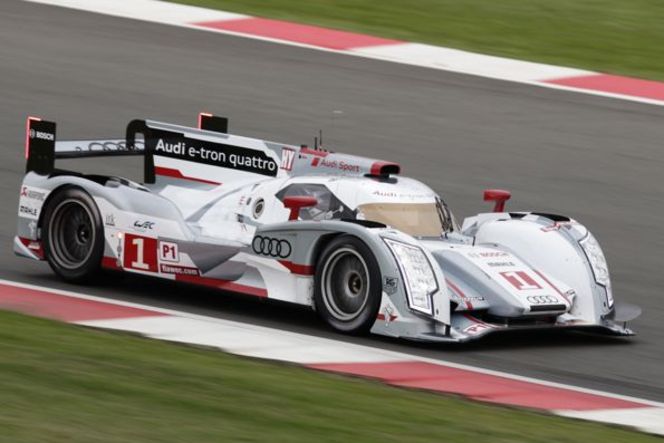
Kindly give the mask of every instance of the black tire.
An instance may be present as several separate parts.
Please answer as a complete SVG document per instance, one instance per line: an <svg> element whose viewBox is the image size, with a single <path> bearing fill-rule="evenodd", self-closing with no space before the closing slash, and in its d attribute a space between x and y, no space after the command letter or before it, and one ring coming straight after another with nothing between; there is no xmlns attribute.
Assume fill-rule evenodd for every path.
<svg viewBox="0 0 664 443"><path fill-rule="evenodd" d="M97 274L101 267L105 243L102 219L94 200L82 188L70 187L59 191L50 199L45 210L42 226L43 245L46 259L55 273L65 280L73 282L83 282L88 281Z"/></svg>
<svg viewBox="0 0 664 443"><path fill-rule="evenodd" d="M380 306L382 294L381 274L378 263L374 255L366 244L356 237L349 235L342 235L332 240L323 250L318 260L314 281L314 301L316 310L323 320L334 329L340 332L351 334L362 334L368 332L376 320Z"/></svg>

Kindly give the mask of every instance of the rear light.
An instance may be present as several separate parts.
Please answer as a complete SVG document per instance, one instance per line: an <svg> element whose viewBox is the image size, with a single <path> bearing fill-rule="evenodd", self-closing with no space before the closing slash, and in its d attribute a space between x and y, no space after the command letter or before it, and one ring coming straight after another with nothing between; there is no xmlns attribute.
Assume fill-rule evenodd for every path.
<svg viewBox="0 0 664 443"><path fill-rule="evenodd" d="M26 121L26 125L25 146L25 159L27 160L29 157L29 150L31 126L31 122L34 121L41 121L41 118L30 116L29 116Z"/></svg>

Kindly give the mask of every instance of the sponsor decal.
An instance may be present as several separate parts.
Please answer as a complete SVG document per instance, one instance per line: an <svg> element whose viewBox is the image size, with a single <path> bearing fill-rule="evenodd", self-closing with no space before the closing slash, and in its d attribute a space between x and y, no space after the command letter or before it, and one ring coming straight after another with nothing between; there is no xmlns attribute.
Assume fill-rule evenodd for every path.
<svg viewBox="0 0 664 443"><path fill-rule="evenodd" d="M39 209L31 206L29 205L22 204L20 205L19 206L19 215L21 215L28 218L32 218L37 219L39 214Z"/></svg>
<svg viewBox="0 0 664 443"><path fill-rule="evenodd" d="M54 134L48 132L36 130L32 128L31 128L29 132L30 139L36 139L49 141L53 141L56 139L55 138Z"/></svg>
<svg viewBox="0 0 664 443"><path fill-rule="evenodd" d="M173 242L159 241L159 255L160 261L175 262L179 262L179 257L178 244Z"/></svg>
<svg viewBox="0 0 664 443"><path fill-rule="evenodd" d="M116 223L114 214L110 213L105 216L105 225L113 227L117 226L116 225Z"/></svg>
<svg viewBox="0 0 664 443"><path fill-rule="evenodd" d="M177 265L163 264L163 262L160 266L160 271L161 273L181 275L191 275L196 276L200 275L199 271L197 268L181 266Z"/></svg>
<svg viewBox="0 0 664 443"><path fill-rule="evenodd" d="M554 296L552 295L539 295L537 296L530 296L526 297L527 301L532 304L537 305L539 305L556 304L561 302Z"/></svg>
<svg viewBox="0 0 664 443"><path fill-rule="evenodd" d="M468 253L468 256L472 258L479 258L490 259L511 256L508 253L500 251L484 251L480 252L472 252Z"/></svg>
<svg viewBox="0 0 664 443"><path fill-rule="evenodd" d="M277 162L269 156L264 151L220 143L188 138L180 134L153 130L154 136L147 140L148 148L154 150L155 154L168 157L205 164L233 169L269 176L276 176L278 168Z"/></svg>
<svg viewBox="0 0 664 443"><path fill-rule="evenodd" d="M481 296L465 296L465 300L470 301L485 301L485 297Z"/></svg>
<svg viewBox="0 0 664 443"><path fill-rule="evenodd" d="M133 227L141 231L150 230L154 229L155 222L149 221L143 221L137 220L138 221L134 221Z"/></svg>
<svg viewBox="0 0 664 443"><path fill-rule="evenodd" d="M285 258L289 257L292 251L291 244L286 240L261 236L255 236L252 242L252 249L256 254L263 255L275 258Z"/></svg>
<svg viewBox="0 0 664 443"><path fill-rule="evenodd" d="M520 291L529 290L537 290L542 288L532 276L528 272L524 271L507 271L505 272L500 272L500 275L515 288Z"/></svg>
<svg viewBox="0 0 664 443"><path fill-rule="evenodd" d="M292 169L296 151L293 149L284 147L282 150L282 158L280 167L284 170L289 171L293 170Z"/></svg>
<svg viewBox="0 0 664 443"><path fill-rule="evenodd" d="M315 157L312 161L312 167L322 167L331 169L335 169L339 170L343 172L358 173L361 171L360 166L345 162L341 160L340 161L334 160L330 160L323 158Z"/></svg>
<svg viewBox="0 0 664 443"><path fill-rule="evenodd" d="M482 323L474 323L463 330L464 333L471 335L475 335L483 331L488 329L492 329L492 326Z"/></svg>
<svg viewBox="0 0 664 443"><path fill-rule="evenodd" d="M569 229L572 227L573 223L570 221L566 222L554 222L554 224L547 226L541 228L541 231L546 232L559 231L562 227Z"/></svg>
<svg viewBox="0 0 664 443"><path fill-rule="evenodd" d="M73 148L74 151L83 152L115 151L139 151L144 149L144 144L142 140L136 140L134 143L134 149L129 148L125 140L101 140L97 141L83 142L78 142Z"/></svg>
<svg viewBox="0 0 664 443"><path fill-rule="evenodd" d="M38 201L44 201L46 197L47 193L38 191L30 187L26 186L22 186L20 194L20 197Z"/></svg>
<svg viewBox="0 0 664 443"><path fill-rule="evenodd" d="M514 267L517 265L513 262L509 261L498 261L494 262L487 262L487 265L491 267Z"/></svg>
<svg viewBox="0 0 664 443"><path fill-rule="evenodd" d="M379 313L377 317L378 320L384 320L386 328L390 323L398 318L397 315L394 314L394 310L392 306L388 305L387 305L383 311L383 313Z"/></svg>
<svg viewBox="0 0 664 443"><path fill-rule="evenodd" d="M385 276L384 279L383 288L384 292L388 294L388 295L392 295L396 293L398 288L398 279L397 277L393 277Z"/></svg>
<svg viewBox="0 0 664 443"><path fill-rule="evenodd" d="M28 225L28 227L30 231L30 237L33 238L37 237L37 230L38 228L37 224L33 219Z"/></svg>

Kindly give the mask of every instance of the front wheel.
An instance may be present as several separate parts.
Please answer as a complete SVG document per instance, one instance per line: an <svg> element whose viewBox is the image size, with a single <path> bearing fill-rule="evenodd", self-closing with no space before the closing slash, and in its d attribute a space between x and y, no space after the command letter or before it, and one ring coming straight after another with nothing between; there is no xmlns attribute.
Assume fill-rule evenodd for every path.
<svg viewBox="0 0 664 443"><path fill-rule="evenodd" d="M94 200L80 188L67 188L57 192L49 202L45 211L42 227L45 256L49 264L56 274L67 281L80 282L88 280L99 271L104 250L104 240L102 220Z"/></svg>
<svg viewBox="0 0 664 443"><path fill-rule="evenodd" d="M316 309L320 316L333 328L343 333L359 334L368 332L375 321L380 307L382 293L381 282L381 275L378 263L374 255L365 243L355 237L348 235L342 235L331 241L324 249L318 261L315 277L314 300Z"/></svg>

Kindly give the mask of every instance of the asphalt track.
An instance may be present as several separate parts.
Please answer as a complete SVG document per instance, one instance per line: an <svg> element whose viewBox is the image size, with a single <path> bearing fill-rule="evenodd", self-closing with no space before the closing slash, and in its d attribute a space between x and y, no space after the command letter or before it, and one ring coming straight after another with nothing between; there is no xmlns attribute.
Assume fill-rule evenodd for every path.
<svg viewBox="0 0 664 443"><path fill-rule="evenodd" d="M4 209L0 214L0 277L187 311L344 340L587 387L664 401L664 272L662 222L664 218L664 107L547 89L270 43L8 0L0 1L0 195ZM531 333L494 337L478 344L459 346L430 346L373 337L347 338L328 331L308 309L133 277L107 276L98 286L82 288L58 282L47 265L13 257L11 250L20 180L24 169L23 146L25 115L40 115L57 121L59 139L123 135L126 122L139 116L193 125L200 109L230 116L232 132L292 143L311 143L318 129L323 127L326 144L334 149L401 162L405 174L420 178L442 194L459 219L487 209L480 196L485 187L503 187L513 191L510 209L534 209L568 214L590 226L602 243L611 267L616 298L643 306L645 314L632 325L640 335L629 340L573 334ZM133 160L78 161L78 170L140 177L141 165Z"/></svg>

